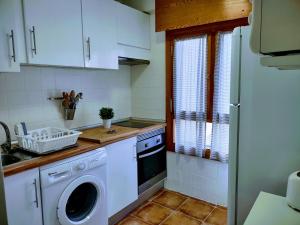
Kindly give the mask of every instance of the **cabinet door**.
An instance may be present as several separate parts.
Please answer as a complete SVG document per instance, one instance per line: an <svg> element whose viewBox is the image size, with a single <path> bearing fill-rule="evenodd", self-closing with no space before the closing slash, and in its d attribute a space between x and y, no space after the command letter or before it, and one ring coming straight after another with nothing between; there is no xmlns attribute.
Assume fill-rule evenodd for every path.
<svg viewBox="0 0 300 225"><path fill-rule="evenodd" d="M26 36L28 62L32 64L69 66L75 66L84 67L83 59L82 38L81 6L81 0L24 0L25 37Z"/></svg>
<svg viewBox="0 0 300 225"><path fill-rule="evenodd" d="M118 18L117 23L118 39L118 43L135 47L146 49L150 49L150 17L149 15L127 6L119 3L117 5Z"/></svg>
<svg viewBox="0 0 300 225"><path fill-rule="evenodd" d="M40 193L39 169L34 169L28 171L4 178L5 186L5 192L6 198L7 212L9 224L14 225L23 225L27 224L34 225L42 225L42 214Z"/></svg>
<svg viewBox="0 0 300 225"><path fill-rule="evenodd" d="M138 199L138 191L137 170L136 147L136 137L128 139L107 146L108 160L108 205L109 217L115 214L133 202Z"/></svg>
<svg viewBox="0 0 300 225"><path fill-rule="evenodd" d="M0 72L20 72L20 67L18 54L17 43L17 37L16 28L16 12L17 0L0 0L0 57Z"/></svg>
<svg viewBox="0 0 300 225"><path fill-rule="evenodd" d="M116 14L114 1L110 0L82 0L82 10L84 51L85 67L94 68L114 69L118 69L117 37L116 30L117 30L116 23Z"/></svg>

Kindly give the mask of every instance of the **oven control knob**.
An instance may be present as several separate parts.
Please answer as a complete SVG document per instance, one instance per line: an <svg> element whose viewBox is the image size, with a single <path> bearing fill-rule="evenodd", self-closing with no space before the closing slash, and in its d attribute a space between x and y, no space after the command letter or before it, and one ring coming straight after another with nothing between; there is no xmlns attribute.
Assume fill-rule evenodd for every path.
<svg viewBox="0 0 300 225"><path fill-rule="evenodd" d="M160 141L162 140L158 139L157 138L156 143L160 143Z"/></svg>
<svg viewBox="0 0 300 225"><path fill-rule="evenodd" d="M145 144L146 149L148 146L148 144Z"/></svg>

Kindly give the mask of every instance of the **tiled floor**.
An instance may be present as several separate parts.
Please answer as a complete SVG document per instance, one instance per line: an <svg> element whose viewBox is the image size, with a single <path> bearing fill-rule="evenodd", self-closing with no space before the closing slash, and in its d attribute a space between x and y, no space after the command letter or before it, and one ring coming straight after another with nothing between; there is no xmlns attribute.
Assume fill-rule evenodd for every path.
<svg viewBox="0 0 300 225"><path fill-rule="evenodd" d="M155 196L150 199L143 205L134 211L117 225L226 225L227 215L227 211L225 208L218 206L202 201L171 191L164 189L156 194Z"/></svg>

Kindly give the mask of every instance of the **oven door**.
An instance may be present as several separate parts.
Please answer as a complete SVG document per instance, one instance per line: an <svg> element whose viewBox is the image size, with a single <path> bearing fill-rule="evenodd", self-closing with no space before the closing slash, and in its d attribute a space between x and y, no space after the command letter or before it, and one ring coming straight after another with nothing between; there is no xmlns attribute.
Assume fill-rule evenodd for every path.
<svg viewBox="0 0 300 225"><path fill-rule="evenodd" d="M138 154L138 176L139 194L143 192L166 177L166 145L162 144L146 150L139 153Z"/></svg>

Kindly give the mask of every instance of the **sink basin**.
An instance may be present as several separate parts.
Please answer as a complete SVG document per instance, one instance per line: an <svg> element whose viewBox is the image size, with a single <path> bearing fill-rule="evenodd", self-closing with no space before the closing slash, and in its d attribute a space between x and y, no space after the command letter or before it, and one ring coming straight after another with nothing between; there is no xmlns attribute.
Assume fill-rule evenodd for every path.
<svg viewBox="0 0 300 225"><path fill-rule="evenodd" d="M16 163L20 161L21 161L21 159L15 156L7 154L2 154L1 157L2 162L2 166L5 166Z"/></svg>

